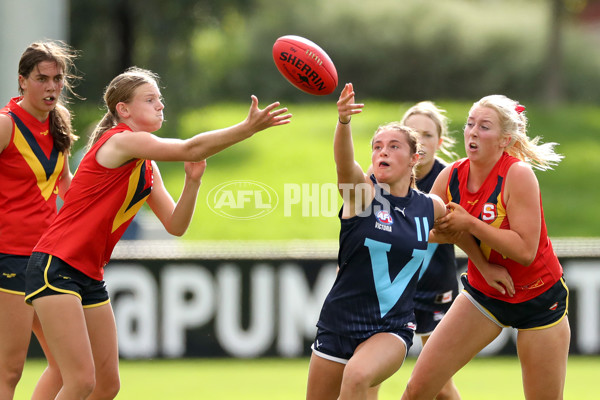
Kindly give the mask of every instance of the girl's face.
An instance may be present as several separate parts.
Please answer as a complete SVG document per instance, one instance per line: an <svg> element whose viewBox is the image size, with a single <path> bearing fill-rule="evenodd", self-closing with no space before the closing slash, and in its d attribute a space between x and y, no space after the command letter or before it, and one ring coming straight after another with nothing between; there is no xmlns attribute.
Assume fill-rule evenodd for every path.
<svg viewBox="0 0 600 400"><path fill-rule="evenodd" d="M478 160L495 159L498 153L503 151L508 143L509 138L502 135L499 118L496 111L490 107L477 106L470 111L464 131L465 150L468 158L472 160Z"/></svg>
<svg viewBox="0 0 600 400"><path fill-rule="evenodd" d="M49 112L55 108L64 85L64 78L63 71L56 62L50 61L42 61L35 66L28 77L19 76L19 84L23 92L23 99L20 104L28 112L43 122L47 117Z"/></svg>
<svg viewBox="0 0 600 400"><path fill-rule="evenodd" d="M132 100L128 103L119 103L117 106L122 121L135 131L140 131L153 132L161 128L164 119L163 114L164 106L159 88L154 83L144 83L136 88Z"/></svg>
<svg viewBox="0 0 600 400"><path fill-rule="evenodd" d="M418 132L419 136L419 142L421 146L420 151L419 165L425 167L433 164L437 150L441 145L443 140L439 135L437 127L434 121L427 116L422 114L413 114L404 121L404 125L408 126Z"/></svg>
<svg viewBox="0 0 600 400"><path fill-rule="evenodd" d="M405 177L410 177L412 171L412 167L418 160L419 154L411 154L411 150L405 133L394 129L387 129L377 133L373 139L372 148L372 161L373 172L378 182L391 184Z"/></svg>

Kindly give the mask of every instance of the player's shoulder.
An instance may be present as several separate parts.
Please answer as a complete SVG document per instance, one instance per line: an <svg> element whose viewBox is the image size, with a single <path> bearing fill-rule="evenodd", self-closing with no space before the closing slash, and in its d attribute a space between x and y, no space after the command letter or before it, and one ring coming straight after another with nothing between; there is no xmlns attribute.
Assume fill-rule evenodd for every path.
<svg viewBox="0 0 600 400"><path fill-rule="evenodd" d="M535 186L538 186L537 178L533 170L532 166L528 163L524 161L517 161L512 164L508 169L506 176L506 185L510 187L515 188L521 187L525 189L529 189Z"/></svg>
<svg viewBox="0 0 600 400"><path fill-rule="evenodd" d="M8 115L0 112L0 148L5 148L9 140L12 133L13 127L13 122L12 118Z"/></svg>
<svg viewBox="0 0 600 400"><path fill-rule="evenodd" d="M507 180L512 179L517 179L515 180L530 178L535 176L532 166L528 162L519 160L513 163L508 167L507 176Z"/></svg>

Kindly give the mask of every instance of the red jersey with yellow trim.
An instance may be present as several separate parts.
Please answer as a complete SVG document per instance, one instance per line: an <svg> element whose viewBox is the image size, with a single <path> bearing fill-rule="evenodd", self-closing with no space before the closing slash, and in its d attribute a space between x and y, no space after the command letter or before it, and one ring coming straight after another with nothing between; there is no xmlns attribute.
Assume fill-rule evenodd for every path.
<svg viewBox="0 0 600 400"><path fill-rule="evenodd" d="M541 210L541 230L537 253L533 263L526 267L511 259L507 258L476 238L485 257L492 263L506 267L514 283L516 291L514 296L503 295L495 289L488 285L479 271L469 259L468 264L468 272L467 276L470 284L478 290L490 297L511 303L520 303L531 299L546 291L562 277L563 270L549 240L542 207ZM506 213L506 205L504 201L504 189L507 172L512 165L520 160L504 152L479 190L473 193L467 189L467 180L469 172L470 163L468 159L459 160L452 165L451 171L447 188L447 195L449 200L459 204L472 215L492 226L499 229L510 229L510 222Z"/></svg>
<svg viewBox="0 0 600 400"><path fill-rule="evenodd" d="M104 266L109 262L114 247L150 194L152 189L153 168L150 160L135 159L117 168L105 168L96 161L96 152L114 134L131 130L126 124L120 124L103 134L83 158L75 174L65 197L65 203L54 220L33 251L54 255L93 279L103 280Z"/></svg>
<svg viewBox="0 0 600 400"><path fill-rule="evenodd" d="M57 210L56 199L58 192L58 182L64 167L64 154L55 148L52 136L49 131L49 121L40 122L17 104L22 99L16 96L0 112L11 117L13 121L13 128L9 144L0 154L0 253L29 256L41 236L56 216Z"/></svg>

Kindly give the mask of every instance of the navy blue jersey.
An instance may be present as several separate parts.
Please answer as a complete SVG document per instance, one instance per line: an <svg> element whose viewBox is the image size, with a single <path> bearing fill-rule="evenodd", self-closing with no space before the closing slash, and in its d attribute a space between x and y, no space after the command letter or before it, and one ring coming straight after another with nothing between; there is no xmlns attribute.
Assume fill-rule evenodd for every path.
<svg viewBox="0 0 600 400"><path fill-rule="evenodd" d="M450 306L453 300L458 294L458 281L456 276L457 266L453 244L444 244L430 243L428 247L428 255L420 273L420 278L417 287L417 292L415 296L415 308L419 310L432 311L446 311ZM429 193L438 175L446 166L436 158L432 170L424 177L416 182L418 189L424 192Z"/></svg>
<svg viewBox="0 0 600 400"><path fill-rule="evenodd" d="M428 236L434 221L434 213L433 202L429 196L417 190L410 189L407 197L394 197L375 183L376 196L364 212L349 219L341 219L340 242L338 257L339 271L333 286L324 303L317 326L342 336L357 338L366 338L377 332L393 332L410 324L414 324L414 297L420 268L427 254Z"/></svg>

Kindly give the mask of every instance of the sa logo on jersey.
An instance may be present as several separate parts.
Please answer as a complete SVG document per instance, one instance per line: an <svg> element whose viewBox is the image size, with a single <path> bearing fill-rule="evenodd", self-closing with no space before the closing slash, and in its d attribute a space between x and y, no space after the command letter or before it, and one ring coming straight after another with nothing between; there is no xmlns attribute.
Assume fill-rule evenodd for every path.
<svg viewBox="0 0 600 400"><path fill-rule="evenodd" d="M497 208L496 204L490 203L485 203L482 210L481 217L482 220L488 223L495 221L498 215Z"/></svg>

